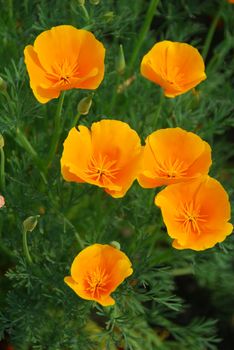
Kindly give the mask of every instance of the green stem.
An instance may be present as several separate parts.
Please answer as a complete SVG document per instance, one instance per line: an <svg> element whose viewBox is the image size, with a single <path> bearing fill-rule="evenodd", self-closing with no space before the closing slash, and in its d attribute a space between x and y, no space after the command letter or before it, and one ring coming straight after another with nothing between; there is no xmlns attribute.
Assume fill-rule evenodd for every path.
<svg viewBox="0 0 234 350"><path fill-rule="evenodd" d="M38 159L39 158L37 153L25 135L18 127L16 130L16 140L19 145L26 150L29 155L31 155L32 158L37 161Z"/></svg>
<svg viewBox="0 0 234 350"><path fill-rule="evenodd" d="M61 114L64 100L65 92L63 91L60 96L55 116L54 127L54 131L53 135L50 149L47 161L47 167L49 167L55 155L58 145L61 132Z"/></svg>
<svg viewBox="0 0 234 350"><path fill-rule="evenodd" d="M156 130L154 129L159 128L158 122L160 117L160 115L164 101L165 99L164 94L162 89L161 88L159 102L157 107L156 112L154 116L153 125L153 130Z"/></svg>
<svg viewBox="0 0 234 350"><path fill-rule="evenodd" d="M1 153L1 157L0 172L0 187L3 192L5 192L5 156L3 147L2 146L0 153Z"/></svg>
<svg viewBox="0 0 234 350"><path fill-rule="evenodd" d="M64 222L73 230L75 237L81 248L82 249L84 249L84 241L82 240L75 227L70 221L69 219L68 219L64 216L63 215Z"/></svg>
<svg viewBox="0 0 234 350"><path fill-rule="evenodd" d="M23 230L23 248L26 259L29 264L32 264L32 259L29 252L27 240L27 232L24 228Z"/></svg>
<svg viewBox="0 0 234 350"><path fill-rule="evenodd" d="M192 266L188 266L188 267L173 269L171 272L172 275L176 277L177 276L182 276L187 275L194 274L194 267Z"/></svg>
<svg viewBox="0 0 234 350"><path fill-rule="evenodd" d="M26 150L27 153L31 156L34 161L40 172L40 174L45 184L47 184L47 181L45 176L44 171L43 165L37 153L25 135L19 128L17 128L16 133L16 140L19 145Z"/></svg>
<svg viewBox="0 0 234 350"><path fill-rule="evenodd" d="M212 22L208 32L206 38L202 52L203 59L206 60L208 52L209 52L210 46L216 29L218 22L220 18L221 11L221 7L220 7Z"/></svg>
<svg viewBox="0 0 234 350"><path fill-rule="evenodd" d="M14 19L13 18L13 0L8 0L8 12L10 20Z"/></svg>
<svg viewBox="0 0 234 350"><path fill-rule="evenodd" d="M72 123L71 128L74 127L76 127L81 116L82 115L78 112L75 117Z"/></svg>
<svg viewBox="0 0 234 350"><path fill-rule="evenodd" d="M139 37L138 37L136 46L135 47L132 54L129 65L129 70L133 70L132 69L138 57L139 53L139 52L144 41L151 24L152 21L155 14L155 12L159 2L159 0L151 0L150 4L147 11L145 18L145 20L140 31Z"/></svg>
<svg viewBox="0 0 234 350"><path fill-rule="evenodd" d="M90 21L90 17L88 12L85 6L86 5L80 5L81 8L84 15L86 21L89 22Z"/></svg>

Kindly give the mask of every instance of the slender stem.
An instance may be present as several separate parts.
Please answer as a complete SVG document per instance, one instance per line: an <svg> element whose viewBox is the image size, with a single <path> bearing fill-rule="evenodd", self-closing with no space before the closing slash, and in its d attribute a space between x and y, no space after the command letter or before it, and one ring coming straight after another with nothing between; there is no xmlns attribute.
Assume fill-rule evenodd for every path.
<svg viewBox="0 0 234 350"><path fill-rule="evenodd" d="M172 275L175 276L182 276L187 275L194 274L194 267L192 266L188 266L188 267L173 269L171 272Z"/></svg>
<svg viewBox="0 0 234 350"><path fill-rule="evenodd" d="M68 219L63 215L64 222L73 230L75 237L81 248L82 249L84 249L84 241L82 240L75 227L70 221L69 219Z"/></svg>
<svg viewBox="0 0 234 350"><path fill-rule="evenodd" d="M159 0L151 0L150 4L147 11L145 18L145 20L140 31L139 37L138 37L136 45L134 48L130 61L129 66L129 70L133 70L132 69L138 57L139 53L139 52L144 41L151 24L152 21L155 14L155 12L159 2Z"/></svg>
<svg viewBox="0 0 234 350"><path fill-rule="evenodd" d="M8 0L8 12L10 20L12 20L13 16L13 0Z"/></svg>
<svg viewBox="0 0 234 350"><path fill-rule="evenodd" d="M115 87L113 92L112 97L109 104L109 112L110 114L114 114L115 112L115 108L118 97L118 93L117 90L120 83L120 75L118 74L116 78L116 80Z"/></svg>
<svg viewBox="0 0 234 350"><path fill-rule="evenodd" d="M216 29L218 22L220 18L221 10L221 6L218 11L213 19L213 20L210 27L208 32L206 38L203 48L202 53L203 59L206 60L208 52L209 52L210 46Z"/></svg>
<svg viewBox="0 0 234 350"><path fill-rule="evenodd" d="M164 94L162 89L161 88L159 102L157 107L155 115L154 114L153 127L154 129L159 128L158 121L159 121L160 115L164 101L165 99Z"/></svg>
<svg viewBox="0 0 234 350"><path fill-rule="evenodd" d="M75 117L72 123L71 127L76 127L81 116L82 115L78 112Z"/></svg>
<svg viewBox="0 0 234 350"><path fill-rule="evenodd" d="M30 154L33 159L38 160L38 158L39 158L37 153L25 135L18 127L16 130L16 140L19 145L26 150L28 154Z"/></svg>
<svg viewBox="0 0 234 350"><path fill-rule="evenodd" d="M56 111L54 123L55 123L54 127L54 131L53 135L50 149L47 161L47 168L50 165L55 155L58 145L61 132L61 115L64 99L65 92L63 91L60 96Z"/></svg>
<svg viewBox="0 0 234 350"><path fill-rule="evenodd" d="M80 4L80 6L84 15L85 18L88 23L90 21L90 17L88 12L85 6L85 5Z"/></svg>
<svg viewBox="0 0 234 350"><path fill-rule="evenodd" d="M5 156L3 147L2 146L0 153L1 153L1 157L0 172L0 187L3 192L5 192Z"/></svg>
<svg viewBox="0 0 234 350"><path fill-rule="evenodd" d="M24 228L23 230L23 248L26 259L29 264L32 264L32 259L29 252L27 240L27 232Z"/></svg>

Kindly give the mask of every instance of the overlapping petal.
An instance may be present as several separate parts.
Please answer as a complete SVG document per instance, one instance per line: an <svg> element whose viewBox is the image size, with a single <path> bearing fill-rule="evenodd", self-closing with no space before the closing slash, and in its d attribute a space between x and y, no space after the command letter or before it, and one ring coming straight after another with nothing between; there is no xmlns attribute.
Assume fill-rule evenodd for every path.
<svg viewBox="0 0 234 350"><path fill-rule="evenodd" d="M169 235L174 239L173 246L178 249L185 249L202 250L213 247L216 243L221 242L226 238L226 236L232 233L233 228L232 224L228 222L230 219L230 205L227 193L218 181L208 176L204 176L196 180L186 183L179 183L168 186L155 197L155 204L161 208L163 219Z"/></svg>
<svg viewBox="0 0 234 350"><path fill-rule="evenodd" d="M168 97L174 97L184 93L196 86L202 81L206 79L205 68L203 60L198 50L189 44L169 41L163 41L155 44L153 47L143 58L141 64L141 74L146 78L161 86L164 90L164 94Z"/></svg>
<svg viewBox="0 0 234 350"><path fill-rule="evenodd" d="M200 176L208 173L211 162L211 149L207 142L203 141L200 137L193 133L179 128L169 128L165 129L161 129L152 133L147 137L143 152L142 170L138 177L138 180L141 186L145 188L151 188L180 182L189 181Z"/></svg>
<svg viewBox="0 0 234 350"><path fill-rule="evenodd" d="M123 252L109 245L94 244L84 249L77 255L72 264L71 269L71 276L65 277L65 282L82 298L88 300L94 300L104 306L114 305L115 301L110 295L125 279L133 273L130 260L128 258Z"/></svg>
<svg viewBox="0 0 234 350"><path fill-rule="evenodd" d="M92 124L91 130L84 126L79 126L78 131L75 127L70 131L67 138L64 143L64 148L61 160L61 169L63 175L66 181L86 182L104 188L112 197L123 197L137 176L140 170L142 149L139 137L135 131L129 127L127 123L115 120L104 120Z"/></svg>
<svg viewBox="0 0 234 350"><path fill-rule="evenodd" d="M36 39L33 46L29 45L24 49L25 61L30 79L30 85L36 98L42 103L46 103L50 100L59 96L61 91L75 88L95 90L100 84L104 76L104 65L105 49L101 42L99 42L91 32L68 25L60 25L49 30L42 32Z"/></svg>

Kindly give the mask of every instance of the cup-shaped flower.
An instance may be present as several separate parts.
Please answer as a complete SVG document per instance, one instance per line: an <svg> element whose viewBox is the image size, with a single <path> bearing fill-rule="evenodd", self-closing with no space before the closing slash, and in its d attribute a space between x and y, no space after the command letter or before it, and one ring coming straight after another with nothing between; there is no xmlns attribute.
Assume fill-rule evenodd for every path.
<svg viewBox="0 0 234 350"><path fill-rule="evenodd" d="M171 128L161 129L150 134L146 139L143 151L142 168L141 172L138 176L138 181L141 186L145 188L152 188L191 180L208 173L211 162L211 149L208 143L204 141L197 135L177 127L178 128Z"/></svg>
<svg viewBox="0 0 234 350"><path fill-rule="evenodd" d="M155 44L153 47L143 58L141 64L141 74L149 80L159 85L163 88L165 96L172 97L182 94L193 88L206 78L204 62L202 57L196 48L190 45L185 43L167 41L163 41Z"/></svg>
<svg viewBox="0 0 234 350"><path fill-rule="evenodd" d="M115 305L115 301L110 294L115 291L118 286L129 276L133 273L130 260L123 252L109 245L94 244L84 249L77 255L72 264L71 269L71 276L65 277L64 281L68 286L72 288L77 295L86 300L93 300L104 306Z"/></svg>
<svg viewBox="0 0 234 350"><path fill-rule="evenodd" d="M208 176L205 176L191 182L175 184L168 186L155 197L155 204L161 208L163 219L170 237L174 239L173 243L173 247L179 249L185 249L202 250L213 247L216 243L221 242L226 238L226 236L232 233L233 228L232 224L228 222L230 218L230 205L228 195L220 183L216 180Z"/></svg>
<svg viewBox="0 0 234 350"><path fill-rule="evenodd" d="M101 42L99 42L91 32L81 29L77 29L70 25L60 25L49 30L42 32L36 39L33 46L31 45L26 46L24 52L26 65L30 79L30 85L35 96L40 103L45 103L59 96L61 91L77 88L82 89L96 89L100 84L103 79L104 73L104 65L105 49Z"/></svg>
<svg viewBox="0 0 234 350"><path fill-rule="evenodd" d="M68 181L85 182L104 188L107 193L116 198L123 197L137 176L140 170L141 157L142 153L142 148L139 136L127 123L115 120L101 120L103 121L93 123L90 130L84 126L79 126L77 131L76 127L71 129L64 143L64 148L61 160L61 168L64 179Z"/></svg>

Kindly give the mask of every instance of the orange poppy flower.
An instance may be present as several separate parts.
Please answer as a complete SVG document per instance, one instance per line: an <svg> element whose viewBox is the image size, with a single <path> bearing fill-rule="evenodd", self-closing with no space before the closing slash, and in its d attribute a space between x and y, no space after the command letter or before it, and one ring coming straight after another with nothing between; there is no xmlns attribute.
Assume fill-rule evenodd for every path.
<svg viewBox="0 0 234 350"><path fill-rule="evenodd" d="M68 286L72 288L77 295L86 300L93 300L104 306L109 306L115 304L115 300L110 295L125 279L133 273L131 266L131 262L125 254L119 250L109 245L94 244L84 249L77 255L72 264L71 269L71 276L65 277L64 281Z"/></svg>
<svg viewBox="0 0 234 350"><path fill-rule="evenodd" d="M153 47L143 58L141 65L141 74L146 78L161 86L163 88L165 96L170 97L174 97L184 93L196 86L202 81L206 79L205 68L203 59L197 49L188 44L168 41L163 41L155 44Z"/></svg>
<svg viewBox="0 0 234 350"><path fill-rule="evenodd" d="M152 133L147 137L143 152L142 170L138 177L138 181L143 188L151 188L181 182L187 181L208 173L211 162L211 149L208 143L204 141L197 135L177 127L178 128L173 128L161 129Z"/></svg>
<svg viewBox="0 0 234 350"><path fill-rule="evenodd" d="M204 176L196 180L186 183L181 183L168 186L155 197L155 204L161 208L163 219L170 237L174 238L173 247L180 249L185 249L202 250L213 247L216 243L221 242L225 239L227 235L231 234L233 228L232 224L227 222L230 218L230 205L227 193L218 181L208 176Z"/></svg>
<svg viewBox="0 0 234 350"><path fill-rule="evenodd" d="M24 51L25 61L30 79L30 85L37 100L43 104L59 96L61 91L75 88L84 89L96 89L100 84L103 79L104 73L104 63L105 49L100 41L99 42L91 32L81 29L77 29L70 25L60 25L49 30L42 32L36 39L33 46L31 45L26 46Z"/></svg>
<svg viewBox="0 0 234 350"><path fill-rule="evenodd" d="M69 133L67 138L64 143L64 148L61 160L62 175L66 181L85 182L104 188L107 193L116 198L123 197L139 173L142 150L140 139L138 135L134 130L130 128L128 124L117 120L104 120L92 124L91 130L84 126L79 126L79 130L72 128Z"/></svg>

